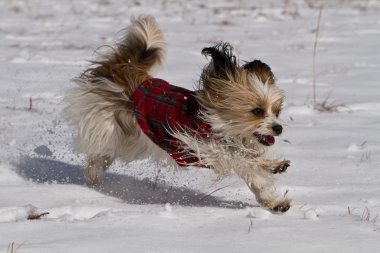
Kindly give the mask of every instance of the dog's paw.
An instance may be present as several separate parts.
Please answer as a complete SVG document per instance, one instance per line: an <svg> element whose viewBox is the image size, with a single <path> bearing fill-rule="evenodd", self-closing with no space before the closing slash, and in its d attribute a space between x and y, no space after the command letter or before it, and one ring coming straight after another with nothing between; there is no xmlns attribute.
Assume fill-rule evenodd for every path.
<svg viewBox="0 0 380 253"><path fill-rule="evenodd" d="M290 201L289 199L286 199L279 201L275 206L270 209L270 211L274 212L272 213L283 213L287 212L290 208L291 204L290 206Z"/></svg>
<svg viewBox="0 0 380 253"><path fill-rule="evenodd" d="M276 167L272 169L272 172L273 174L282 173L286 171L290 165L290 161L288 160L283 160L285 161L281 161Z"/></svg>

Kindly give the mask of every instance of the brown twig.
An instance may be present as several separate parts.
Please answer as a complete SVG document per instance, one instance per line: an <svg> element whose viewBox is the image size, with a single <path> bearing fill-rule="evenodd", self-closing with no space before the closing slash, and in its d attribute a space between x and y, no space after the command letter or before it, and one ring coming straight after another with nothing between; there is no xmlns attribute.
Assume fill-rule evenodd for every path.
<svg viewBox="0 0 380 253"><path fill-rule="evenodd" d="M33 107L33 101L31 96L30 95L29 104L29 111L31 111Z"/></svg>
<svg viewBox="0 0 380 253"><path fill-rule="evenodd" d="M32 213L28 215L27 219L30 220L37 220L41 218L41 217L49 214L49 212L46 212L42 213Z"/></svg>

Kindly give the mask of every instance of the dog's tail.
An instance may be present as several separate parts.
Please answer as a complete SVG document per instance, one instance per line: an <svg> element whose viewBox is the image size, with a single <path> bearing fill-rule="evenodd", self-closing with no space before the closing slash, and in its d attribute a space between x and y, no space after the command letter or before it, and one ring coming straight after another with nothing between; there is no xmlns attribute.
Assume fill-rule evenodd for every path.
<svg viewBox="0 0 380 253"><path fill-rule="evenodd" d="M103 55L103 59L93 62L95 66L88 69L83 75L88 78L93 79L105 78L123 88L125 94L130 97L140 84L151 77L151 72L163 62L165 50L165 44L163 40L163 35L154 18L150 16L139 16L141 17L131 19L131 24L126 30L126 34L122 40L113 47L107 54Z"/></svg>

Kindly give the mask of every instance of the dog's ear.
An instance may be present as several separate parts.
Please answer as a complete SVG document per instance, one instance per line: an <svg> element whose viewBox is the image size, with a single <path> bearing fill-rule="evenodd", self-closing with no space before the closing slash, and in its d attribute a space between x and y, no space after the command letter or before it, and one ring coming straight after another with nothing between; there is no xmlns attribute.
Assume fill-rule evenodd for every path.
<svg viewBox="0 0 380 253"><path fill-rule="evenodd" d="M268 65L264 63L259 60L253 60L255 61L247 62L247 63L243 65L243 69L245 69L253 73L264 83L270 84L274 84L275 82L275 78L273 73Z"/></svg>
<svg viewBox="0 0 380 253"><path fill-rule="evenodd" d="M231 77L235 77L237 65L236 57L232 54L233 48L229 43L220 43L212 47L207 47L202 50L202 54L206 56L211 56L212 59L209 66L208 70L208 74L220 78L228 79Z"/></svg>

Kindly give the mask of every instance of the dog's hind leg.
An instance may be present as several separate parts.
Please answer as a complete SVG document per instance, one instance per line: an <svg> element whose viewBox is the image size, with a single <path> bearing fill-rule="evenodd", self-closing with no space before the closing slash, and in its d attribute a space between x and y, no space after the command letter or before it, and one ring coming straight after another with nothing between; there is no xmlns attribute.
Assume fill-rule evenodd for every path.
<svg viewBox="0 0 380 253"><path fill-rule="evenodd" d="M73 79L78 84L78 88L74 90L68 97L70 104L67 109L67 113L71 116L72 121L78 126L78 135L75 140L75 146L78 152L86 153L88 159L88 163L85 172L86 179L93 184L100 184L103 173L112 163L115 158L118 157L117 151L124 147L127 136L135 128L131 122L133 117L131 110L131 103L128 97L123 93L123 89L116 84L104 78L98 78L95 82L83 77Z"/></svg>
<svg viewBox="0 0 380 253"><path fill-rule="evenodd" d="M109 156L91 156L88 158L88 162L84 172L87 182L93 185L97 185L101 183L103 176L104 172L110 167L114 159Z"/></svg>

